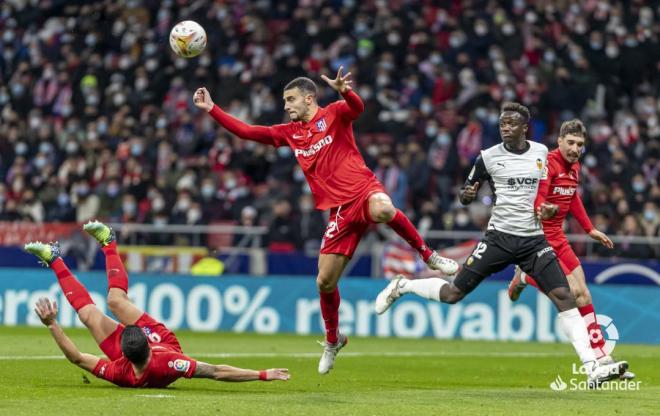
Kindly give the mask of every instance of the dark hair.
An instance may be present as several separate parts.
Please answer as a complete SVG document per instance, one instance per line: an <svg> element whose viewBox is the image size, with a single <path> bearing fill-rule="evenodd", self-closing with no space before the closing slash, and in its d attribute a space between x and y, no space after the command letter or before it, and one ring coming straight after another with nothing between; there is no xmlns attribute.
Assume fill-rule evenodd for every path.
<svg viewBox="0 0 660 416"><path fill-rule="evenodd" d="M519 113L525 120L527 122L530 120L531 116L528 108L521 104L514 102L504 102L501 108L501 112L505 112L510 111Z"/></svg>
<svg viewBox="0 0 660 416"><path fill-rule="evenodd" d="M306 77L298 77L291 81L284 87L284 91L296 88L300 89L304 94L310 94L314 97L318 96L317 95L317 87L315 83L310 79Z"/></svg>
<svg viewBox="0 0 660 416"><path fill-rule="evenodd" d="M586 140L587 136L587 132L585 127L583 123L578 119L574 119L563 122L560 128L559 137L564 137L569 134L584 138Z"/></svg>
<svg viewBox="0 0 660 416"><path fill-rule="evenodd" d="M150 349L146 335L140 327L133 325L129 325L124 328L121 337L121 349L124 356L132 363L139 366L145 364L148 358Z"/></svg>

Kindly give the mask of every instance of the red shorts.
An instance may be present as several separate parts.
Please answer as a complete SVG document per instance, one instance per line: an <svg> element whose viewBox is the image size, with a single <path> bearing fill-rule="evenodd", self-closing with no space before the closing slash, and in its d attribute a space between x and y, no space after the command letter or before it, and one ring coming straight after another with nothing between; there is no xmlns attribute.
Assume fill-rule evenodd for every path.
<svg viewBox="0 0 660 416"><path fill-rule="evenodd" d="M175 334L162 324L154 319L145 312L136 322L135 325L142 328L150 344L165 344L170 346L177 351L183 353ZM119 323L114 332L99 344L99 347L110 360L115 360L121 358L122 354L121 347L121 335L125 326Z"/></svg>
<svg viewBox="0 0 660 416"><path fill-rule="evenodd" d="M375 193L386 192L380 183L376 183L370 187L356 199L348 203L331 209L328 224L322 240L320 254L340 254L348 257L352 257L363 235L370 225L375 222L370 218L368 199Z"/></svg>
<svg viewBox="0 0 660 416"><path fill-rule="evenodd" d="M554 250L560 263L560 265L565 274L571 274L581 263L564 235L562 238L558 238L548 239L548 242Z"/></svg>

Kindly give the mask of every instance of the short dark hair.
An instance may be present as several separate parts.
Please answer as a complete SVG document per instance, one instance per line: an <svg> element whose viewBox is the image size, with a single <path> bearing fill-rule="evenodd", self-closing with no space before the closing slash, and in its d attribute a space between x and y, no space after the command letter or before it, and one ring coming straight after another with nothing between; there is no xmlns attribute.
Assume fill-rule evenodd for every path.
<svg viewBox="0 0 660 416"><path fill-rule="evenodd" d="M145 364L148 358L150 349L148 343L147 337L141 328L135 325L129 325L124 328L121 337L121 349L124 356L132 363L139 366Z"/></svg>
<svg viewBox="0 0 660 416"><path fill-rule="evenodd" d="M584 125L581 120L577 119L574 119L563 122L560 128L559 137L564 137L569 134L584 138L586 141L587 135L587 131Z"/></svg>
<svg viewBox="0 0 660 416"><path fill-rule="evenodd" d="M504 102L501 108L502 113L507 111L519 113L525 120L527 123L531 117L529 109L525 106L521 104L514 102Z"/></svg>
<svg viewBox="0 0 660 416"><path fill-rule="evenodd" d="M296 88L300 89L304 94L310 94L314 97L318 96L317 95L317 87L315 83L310 79L306 77L298 77L291 81L284 87L284 91Z"/></svg>

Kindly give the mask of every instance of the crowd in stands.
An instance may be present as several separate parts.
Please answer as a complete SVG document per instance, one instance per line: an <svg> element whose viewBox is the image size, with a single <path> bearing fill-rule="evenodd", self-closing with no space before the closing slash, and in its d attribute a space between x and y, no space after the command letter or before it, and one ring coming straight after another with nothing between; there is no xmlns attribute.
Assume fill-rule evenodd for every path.
<svg viewBox="0 0 660 416"><path fill-rule="evenodd" d="M323 105L338 99L335 91L323 86L319 75L333 73L341 64L353 73L355 88L367 107L354 126L359 148L398 206L426 230L483 230L492 198L485 185L478 202L467 208L460 205L456 195L480 150L499 143L498 116L502 101L517 101L531 108L529 138L553 147L561 121L579 116L589 128L588 146L582 160L582 197L596 227L611 235L660 237L660 2L639 0L530 1L462 0L433 1L375 0L224 1L120 0L81 2L58 0L9 0L0 5L0 221L67 222L93 219L158 224L206 224L222 221L269 226L267 246L287 250L318 243L324 228L323 214L315 210L305 179L289 147L273 148L235 138L192 105L192 92L201 85L209 88L215 101L230 113L250 123L267 125L286 121L281 96L283 85L302 74L320 82L319 99ZM206 52L196 59L177 58L169 49L168 34L175 22L192 18L206 28L209 40ZM654 257L659 247L648 244L622 243L612 254L627 257ZM571 221L569 231L581 231Z"/></svg>

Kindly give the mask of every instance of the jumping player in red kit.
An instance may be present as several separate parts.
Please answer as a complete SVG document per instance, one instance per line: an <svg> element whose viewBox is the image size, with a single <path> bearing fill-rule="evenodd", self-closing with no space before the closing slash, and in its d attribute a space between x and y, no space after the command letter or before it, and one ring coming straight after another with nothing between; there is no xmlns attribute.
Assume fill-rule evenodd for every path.
<svg viewBox="0 0 660 416"><path fill-rule="evenodd" d="M213 365L192 359L184 354L174 333L131 303L127 295L128 277L118 253L114 233L108 226L95 221L85 224L84 230L96 239L101 245L106 258L106 267L109 286L107 302L109 309L121 323L107 316L96 307L86 289L69 270L60 256L58 243L26 243L25 250L36 256L56 273L58 282L68 301L76 311L81 321L89 330L107 359L81 352L57 324L57 304L46 298L40 298L35 309L43 324L48 327L55 341L68 360L98 377L123 387L165 387L180 378L210 378L220 381L289 380L288 369L248 370L225 365Z"/></svg>
<svg viewBox="0 0 660 416"><path fill-rule="evenodd" d="M308 78L298 77L285 86L283 94L284 108L292 121L288 123L270 126L257 126L249 125L231 116L214 104L206 88L199 88L194 94L193 100L196 106L208 112L222 126L240 138L274 146L290 146L306 177L319 210L330 209L330 218L322 241L318 266L317 286L320 293L321 313L325 322L326 336L323 353L318 368L319 373L325 374L332 370L337 353L347 344L347 337L338 332L338 315L340 296L337 288L338 280L366 230L372 223L386 223L416 250L431 269L439 270L446 274L454 274L459 267L455 261L441 257L429 248L405 214L394 207L391 200L374 174L366 165L357 147L352 129L352 122L364 111L364 105L359 96L351 88L350 72L343 76L341 66L334 80L323 75L322 79L344 98L325 107L318 106L316 84Z"/></svg>
<svg viewBox="0 0 660 416"><path fill-rule="evenodd" d="M579 159L584 148L587 135L586 128L580 120L575 119L562 123L558 139L558 148L548 153L547 166L540 183L534 206L538 216L542 221L543 231L548 242L554 250L575 297L579 312L586 321L592 347L598 360L604 363L614 362L605 349L605 340L597 320L590 292L587 287L584 271L578 258L569 243L563 230L563 222L570 211L584 230L590 237L611 249L613 244L606 234L594 228L587 214L577 189L579 183L580 167ZM520 268L516 266L516 272L509 285L508 293L511 300L516 301L526 286L530 284L538 288L534 278L524 273ZM622 378L634 378L634 374L626 370Z"/></svg>

